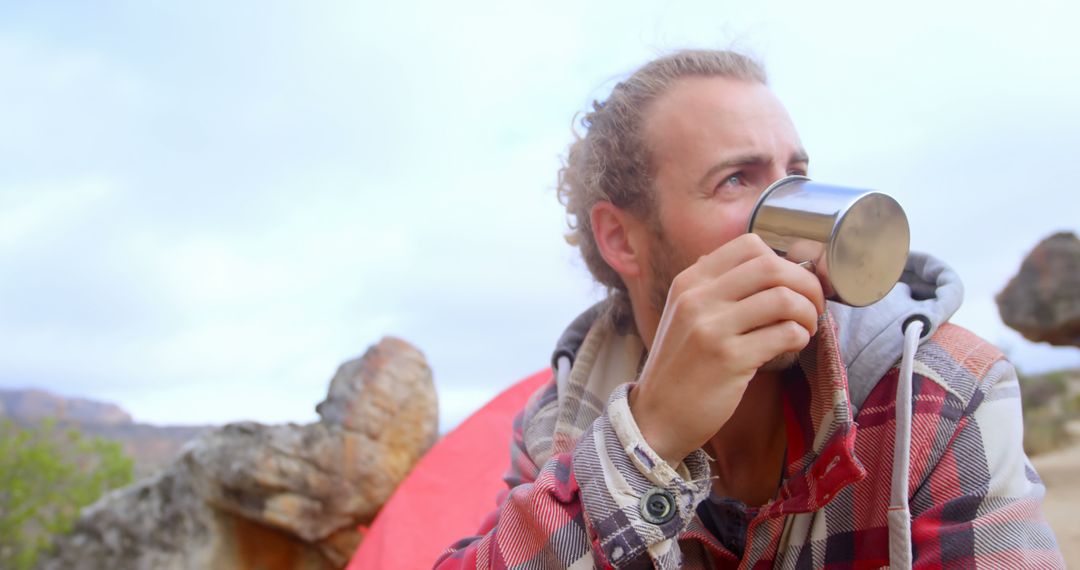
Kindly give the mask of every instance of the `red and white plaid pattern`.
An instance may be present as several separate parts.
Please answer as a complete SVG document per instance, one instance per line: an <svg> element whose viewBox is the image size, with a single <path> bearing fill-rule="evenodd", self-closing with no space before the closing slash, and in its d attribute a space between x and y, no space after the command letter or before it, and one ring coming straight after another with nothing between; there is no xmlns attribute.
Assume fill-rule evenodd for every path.
<svg viewBox="0 0 1080 570"><path fill-rule="evenodd" d="M853 422L844 368L830 317L800 359L802 372L788 382L784 403L789 446L786 479L776 499L762 507L750 524L742 560L727 551L694 514L695 507L708 493L708 465L696 452L674 474L648 470L655 455L643 440L635 441L636 426L612 425L613 409L624 405L628 384L612 390L591 369L612 343L624 342L600 324L593 327L581 348L571 380L560 398L554 381L535 394L515 423L507 490L476 536L453 545L438 562L436 568L878 568L888 566L887 516L895 425L895 388L899 371L895 367L876 383ZM1055 540L1041 513L1042 484L1023 452L1019 386L1013 369L997 349L960 327L944 324L916 353L910 478L914 566L920 568L1064 568ZM637 510L636 499L655 486L667 490L677 499L678 515L666 524L650 525Z"/></svg>

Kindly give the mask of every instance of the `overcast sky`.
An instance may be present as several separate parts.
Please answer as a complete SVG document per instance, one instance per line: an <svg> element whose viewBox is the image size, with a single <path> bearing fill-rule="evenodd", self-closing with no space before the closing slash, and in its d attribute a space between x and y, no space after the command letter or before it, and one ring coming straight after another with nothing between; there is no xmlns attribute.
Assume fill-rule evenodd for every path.
<svg viewBox="0 0 1080 570"><path fill-rule="evenodd" d="M968 301L954 320L1004 347L1024 371L1080 365L1080 350L1029 344L1001 324L993 300L1029 250L1053 230L1080 230L1080 35L1074 30L1080 14L1075 2L986 3L751 2L428 2L179 2L7 3L0 5L0 387L32 387L117 402L142 422L310 421L338 363L360 354L384 334L398 335L423 349L433 368L446 429L509 383L546 366L552 345L566 323L601 295L563 237L566 219L553 191L559 160L571 138L571 119L638 64L678 47L734 47L762 58L812 157L811 175L819 181L884 190L903 203L912 225L914 249L932 251L954 266L965 280Z"/></svg>

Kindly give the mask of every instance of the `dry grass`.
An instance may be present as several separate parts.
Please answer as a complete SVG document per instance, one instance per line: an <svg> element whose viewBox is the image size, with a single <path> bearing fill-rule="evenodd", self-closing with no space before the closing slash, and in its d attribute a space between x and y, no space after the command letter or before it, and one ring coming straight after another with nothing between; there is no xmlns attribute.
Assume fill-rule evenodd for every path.
<svg viewBox="0 0 1080 570"><path fill-rule="evenodd" d="M1074 439L1067 428L1068 422L1080 418L1080 371L1066 370L1037 375L1020 375L1024 414L1025 434L1024 441L1025 451L1030 455L1035 456L1067 447Z"/></svg>
<svg viewBox="0 0 1080 570"><path fill-rule="evenodd" d="M1077 483L1080 478L1080 442L1065 448L1033 458L1033 463L1047 487L1047 493L1043 503L1044 514L1053 529L1066 562L1067 567L1080 569L1080 517L1076 517L1080 509L1080 487ZM1067 429L1074 438L1080 438L1080 422L1075 421L1068 424Z"/></svg>
<svg viewBox="0 0 1080 570"><path fill-rule="evenodd" d="M1025 430L1024 447L1048 489L1043 504L1044 514L1054 531L1068 567L1080 568L1080 517L1075 516L1080 510L1080 438L1080 370L1068 370L1039 375L1021 375Z"/></svg>

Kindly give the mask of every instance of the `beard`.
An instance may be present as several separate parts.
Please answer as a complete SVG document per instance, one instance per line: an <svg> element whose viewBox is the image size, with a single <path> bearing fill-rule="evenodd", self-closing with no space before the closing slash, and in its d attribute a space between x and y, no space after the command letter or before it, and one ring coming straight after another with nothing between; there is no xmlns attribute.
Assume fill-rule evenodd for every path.
<svg viewBox="0 0 1080 570"><path fill-rule="evenodd" d="M692 265L693 261L679 255L658 223L654 222L652 229L654 239L650 247L650 277L651 285L649 295L649 302L658 315L663 313L673 280L681 272ZM784 352L765 362L758 370L772 372L784 371L795 366L798 362L799 352Z"/></svg>
<svg viewBox="0 0 1080 570"><path fill-rule="evenodd" d="M784 352L774 357L762 365L758 371L778 372L787 370L797 365L800 353L798 352Z"/></svg>

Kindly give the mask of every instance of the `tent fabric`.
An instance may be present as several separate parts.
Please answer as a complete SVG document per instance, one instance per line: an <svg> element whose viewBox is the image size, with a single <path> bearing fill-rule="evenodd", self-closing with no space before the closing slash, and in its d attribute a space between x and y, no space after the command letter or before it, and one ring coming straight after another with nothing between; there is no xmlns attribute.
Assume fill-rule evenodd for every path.
<svg viewBox="0 0 1080 570"><path fill-rule="evenodd" d="M501 478L508 466L513 419L524 407L529 397L553 376L549 368L521 380L502 392L441 439L430 449L398 487L371 525L346 570L399 569L429 569L444 550L458 539L475 534L484 518L496 507L495 498L505 486Z"/></svg>

